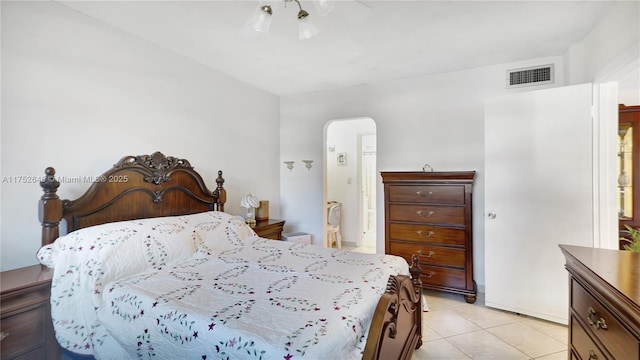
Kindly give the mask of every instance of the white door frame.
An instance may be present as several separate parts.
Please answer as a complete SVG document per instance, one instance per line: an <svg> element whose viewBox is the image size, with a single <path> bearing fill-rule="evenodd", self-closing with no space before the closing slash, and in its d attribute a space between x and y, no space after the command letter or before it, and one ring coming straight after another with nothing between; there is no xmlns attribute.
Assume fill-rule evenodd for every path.
<svg viewBox="0 0 640 360"><path fill-rule="evenodd" d="M358 150L358 172L357 181L361 188L364 180L364 175L362 170L364 157L362 149L362 140L363 136L375 136L377 141L377 132L365 132L358 134L357 144ZM358 202L360 210L359 227L359 236L356 241L356 246L360 247L363 246L364 224L365 216L369 222L369 216L368 211L363 211L363 195L361 190L359 193L359 198ZM376 222L373 226L377 229L377 215L373 217L373 221ZM374 188L374 194L378 190ZM376 161L376 170L377 168L377 159ZM377 151L377 143L376 145L376 153Z"/></svg>
<svg viewBox="0 0 640 360"><path fill-rule="evenodd" d="M618 107L618 85L616 81L607 83L594 85L593 96L593 144L594 150L599 156L593 159L594 175L593 179L594 187L594 211L593 215L594 233L594 247L612 249L618 249L619 245L617 206L617 149Z"/></svg>

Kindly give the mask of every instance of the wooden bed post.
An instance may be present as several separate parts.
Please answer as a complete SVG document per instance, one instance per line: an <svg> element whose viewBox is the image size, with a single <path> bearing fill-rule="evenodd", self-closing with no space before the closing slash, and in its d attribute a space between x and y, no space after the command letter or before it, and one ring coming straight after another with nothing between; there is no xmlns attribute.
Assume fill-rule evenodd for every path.
<svg viewBox="0 0 640 360"><path fill-rule="evenodd" d="M39 202L39 219L42 225L42 246L52 243L59 237L59 224L62 218L62 202L56 193L60 183L55 177L55 170L52 166L45 169L45 179L39 183L44 192Z"/></svg>
<svg viewBox="0 0 640 360"><path fill-rule="evenodd" d="M423 305L422 288L422 283L420 278L422 274L422 270L419 263L419 258L417 254L412 254L412 263L410 268L410 272L414 289L419 300L419 313L420 311L419 319L417 322L417 332L419 336L415 349L421 348L422 344L422 314L424 303Z"/></svg>
<svg viewBox="0 0 640 360"><path fill-rule="evenodd" d="M410 269L411 277L404 275L391 275L388 280L386 289L376 307L369 330L362 360L384 360L388 359L401 360L410 360L415 349L422 346L422 293L420 277L422 273L418 256L413 254Z"/></svg>
<svg viewBox="0 0 640 360"><path fill-rule="evenodd" d="M217 197L216 204L217 209L213 209L219 211L224 212L224 205L226 202L226 191L223 187L224 181L225 181L223 177L222 176L222 172L220 169L218 172L218 176L215 181L217 185L216 190L212 193Z"/></svg>

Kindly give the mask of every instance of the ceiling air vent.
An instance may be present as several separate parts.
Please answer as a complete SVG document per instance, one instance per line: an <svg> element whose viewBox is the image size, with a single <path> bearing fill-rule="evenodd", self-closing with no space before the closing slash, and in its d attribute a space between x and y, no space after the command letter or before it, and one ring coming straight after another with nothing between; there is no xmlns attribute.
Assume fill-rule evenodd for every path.
<svg viewBox="0 0 640 360"><path fill-rule="evenodd" d="M507 70L507 88L552 84L554 81L554 67L552 63L547 65L517 69Z"/></svg>

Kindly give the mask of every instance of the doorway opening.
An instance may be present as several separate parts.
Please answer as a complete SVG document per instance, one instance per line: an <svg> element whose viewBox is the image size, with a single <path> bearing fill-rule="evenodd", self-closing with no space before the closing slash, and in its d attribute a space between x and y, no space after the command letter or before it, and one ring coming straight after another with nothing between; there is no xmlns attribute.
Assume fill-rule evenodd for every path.
<svg viewBox="0 0 640 360"><path fill-rule="evenodd" d="M376 249L376 186L377 182L376 161L376 125L372 118L352 118L330 120L325 128L325 182L324 201L326 209L325 216L328 221L328 212L331 206L339 203L341 207L339 223L341 244L344 248L357 251L375 253ZM329 233L330 228L336 228L325 221L325 239L324 243L326 247L338 247L335 236Z"/></svg>

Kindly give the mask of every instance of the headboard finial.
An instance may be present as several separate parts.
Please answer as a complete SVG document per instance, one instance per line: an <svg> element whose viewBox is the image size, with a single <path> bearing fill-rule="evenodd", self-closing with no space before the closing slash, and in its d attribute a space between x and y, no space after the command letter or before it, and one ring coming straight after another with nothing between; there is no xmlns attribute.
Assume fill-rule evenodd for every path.
<svg viewBox="0 0 640 360"><path fill-rule="evenodd" d="M216 206L218 211L224 211L224 205L226 201L226 191L223 186L225 180L222 176L222 172L220 169L218 172L218 176L215 181L216 181L217 186L215 191L214 189L213 195L217 198L217 202Z"/></svg>
<svg viewBox="0 0 640 360"><path fill-rule="evenodd" d="M224 182L224 178L222 177L222 173L223 174L221 170L219 170L218 173L218 177L216 179L216 183L218 187L221 187Z"/></svg>
<svg viewBox="0 0 640 360"><path fill-rule="evenodd" d="M45 177L40 183L41 186L45 192L45 194L51 193L55 193L60 185L60 182L56 180L55 176L56 170L52 167L47 167L45 170Z"/></svg>

